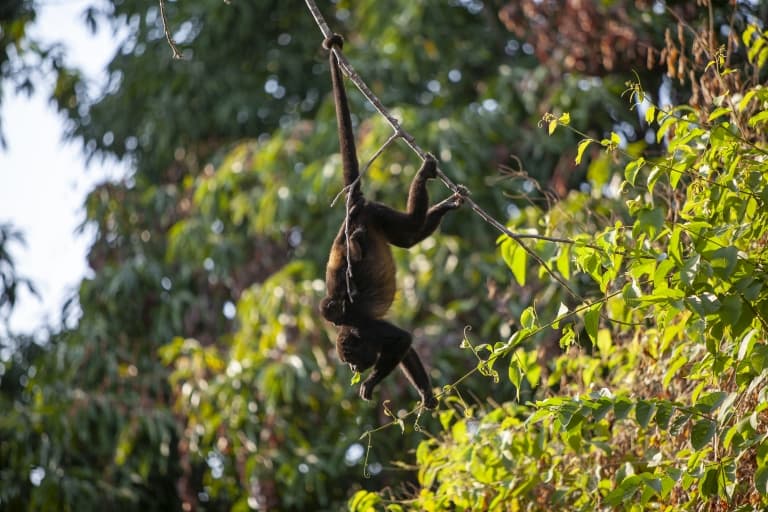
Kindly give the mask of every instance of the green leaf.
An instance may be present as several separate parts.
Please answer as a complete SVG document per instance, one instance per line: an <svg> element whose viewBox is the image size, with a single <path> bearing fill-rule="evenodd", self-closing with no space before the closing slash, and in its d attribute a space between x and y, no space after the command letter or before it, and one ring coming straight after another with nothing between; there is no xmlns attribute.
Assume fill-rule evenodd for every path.
<svg viewBox="0 0 768 512"><path fill-rule="evenodd" d="M564 428L570 424L574 417L577 413L578 409L577 405L571 402L567 402L559 406L556 411L558 420ZM576 423L577 424L580 422L577 418Z"/></svg>
<svg viewBox="0 0 768 512"><path fill-rule="evenodd" d="M722 116L729 115L733 112L731 108L723 107L718 107L709 115L707 121L710 122Z"/></svg>
<svg viewBox="0 0 768 512"><path fill-rule="evenodd" d="M502 258L505 262L512 272L515 279L521 286L525 285L527 270L527 252L521 246L519 242L505 235L501 235L497 240Z"/></svg>
<svg viewBox="0 0 768 512"><path fill-rule="evenodd" d="M521 313L520 320L521 326L526 329L531 329L535 328L538 324L535 311L533 306L529 306Z"/></svg>
<svg viewBox="0 0 768 512"><path fill-rule="evenodd" d="M672 435L678 435L689 421L690 419L690 415L681 411L680 413L674 417L674 419L671 424L669 430Z"/></svg>
<svg viewBox="0 0 768 512"><path fill-rule="evenodd" d="M613 407L613 403L607 398L601 398L598 402L598 406L593 412L593 421L598 421L604 417Z"/></svg>
<svg viewBox="0 0 768 512"><path fill-rule="evenodd" d="M687 287L691 287L693 284L700 271L701 255L697 253L685 261L680 273L680 281Z"/></svg>
<svg viewBox="0 0 768 512"><path fill-rule="evenodd" d="M768 497L768 465L763 465L758 468L755 474L754 481L755 487L758 492L764 497Z"/></svg>
<svg viewBox="0 0 768 512"><path fill-rule="evenodd" d="M674 189L677 188L678 183L685 174L687 169L688 163L684 161L684 162L674 165L672 169L669 173L670 186Z"/></svg>
<svg viewBox="0 0 768 512"><path fill-rule="evenodd" d="M448 431L451 423L455 416L455 410L451 408L447 409L440 410L439 415L439 419L442 427L444 431Z"/></svg>
<svg viewBox="0 0 768 512"><path fill-rule="evenodd" d="M595 185L599 187L608 182L612 174L613 170L611 166L611 157L607 154L602 154L597 158L593 159L587 169L587 178Z"/></svg>
<svg viewBox="0 0 768 512"><path fill-rule="evenodd" d="M756 329L752 329L743 337L739 346L739 350L737 356L737 360L743 360L751 354L754 346L757 340L755 336L758 332Z"/></svg>
<svg viewBox="0 0 768 512"><path fill-rule="evenodd" d="M695 450L700 450L706 446L712 439L716 430L715 422L709 419L705 418L697 421L693 426L691 432L691 444Z"/></svg>
<svg viewBox="0 0 768 512"><path fill-rule="evenodd" d="M681 249L681 245L680 238L682 233L682 229L679 225L675 225L670 236L667 250L670 257L678 264L682 264L683 260Z"/></svg>
<svg viewBox="0 0 768 512"><path fill-rule="evenodd" d="M654 165L648 175L646 183L646 187L649 193L653 193L656 184L661 176L663 175L659 166Z"/></svg>
<svg viewBox="0 0 768 512"><path fill-rule="evenodd" d="M662 483L660 478L648 473L644 473L640 475L643 479L647 487L652 490L655 495L660 495L662 491Z"/></svg>
<svg viewBox="0 0 768 512"><path fill-rule="evenodd" d="M625 167L625 178L627 182L634 186L636 182L637 176L644 167L647 161L642 157L640 157L628 163Z"/></svg>
<svg viewBox="0 0 768 512"><path fill-rule="evenodd" d="M662 498L666 498L675 486L676 482L674 479L666 475L661 475L661 490L660 494Z"/></svg>
<svg viewBox="0 0 768 512"><path fill-rule="evenodd" d="M748 48L747 56L750 62L754 62L757 60L756 57L764 47L765 43L765 39L762 37L758 37Z"/></svg>
<svg viewBox="0 0 768 512"><path fill-rule="evenodd" d="M566 348L570 346L574 343L576 339L572 324L564 325L559 342L561 348Z"/></svg>
<svg viewBox="0 0 768 512"><path fill-rule="evenodd" d="M764 47L766 48L761 49L758 55L757 62L757 67L759 68L763 68L768 60L768 47Z"/></svg>
<svg viewBox="0 0 768 512"><path fill-rule="evenodd" d="M712 467L707 469L703 478L700 483L700 491L703 496L712 497L717 496L719 492L719 475L720 471L718 467Z"/></svg>
<svg viewBox="0 0 768 512"><path fill-rule="evenodd" d="M750 102L757 92L754 88L753 90L749 90L739 102L738 107L738 111L744 111Z"/></svg>
<svg viewBox="0 0 768 512"><path fill-rule="evenodd" d="M375 493L365 490L358 490L349 501L349 509L353 511L359 511L363 512L375 509L375 506L381 503L381 498Z"/></svg>
<svg viewBox="0 0 768 512"><path fill-rule="evenodd" d="M753 351L749 358L750 365L751 365L755 372L759 373L765 370L768 366L768 346L761 344L757 344L753 346Z"/></svg>
<svg viewBox="0 0 768 512"><path fill-rule="evenodd" d="M539 382L541 378L542 368L538 361L537 352L533 351L527 352L521 349L517 353L517 357L524 362L524 366L525 376L532 388L538 386Z"/></svg>
<svg viewBox="0 0 768 512"><path fill-rule="evenodd" d="M630 502L640 487L640 486L644 484L643 479L638 475L630 475L622 480L618 487L609 493L605 498L606 503L611 506L616 506Z"/></svg>
<svg viewBox="0 0 768 512"><path fill-rule="evenodd" d="M721 391L717 391L704 394L695 402L695 409L704 414L711 414L715 409L721 405L728 395L726 392Z"/></svg>
<svg viewBox="0 0 768 512"><path fill-rule="evenodd" d="M563 245L560 250L560 252L556 260L556 267L558 271L562 274L563 278L567 280L570 279L571 271L571 260L570 262L571 246L569 245Z"/></svg>
<svg viewBox="0 0 768 512"><path fill-rule="evenodd" d="M526 251L521 247L519 243L514 242L511 257L511 268L513 275L520 286L525 286L526 280L528 255Z"/></svg>
<svg viewBox="0 0 768 512"><path fill-rule="evenodd" d="M706 253L705 256L709 261L711 266L719 278L726 280L731 278L736 267L738 258L738 249L732 245L727 247L723 247L710 253Z"/></svg>
<svg viewBox="0 0 768 512"><path fill-rule="evenodd" d="M658 232L659 233L664 224L664 212L660 206L652 209L644 208L637 212L637 220L633 229L638 233L647 233L649 237L654 238Z"/></svg>
<svg viewBox="0 0 768 512"><path fill-rule="evenodd" d="M639 400L635 407L635 413L636 419L639 425L644 428L647 427L653 414L655 411L655 404L651 402L644 400Z"/></svg>
<svg viewBox="0 0 768 512"><path fill-rule="evenodd" d="M632 408L633 404L626 398L621 397L617 398L614 404L614 413L617 420L623 419L627 417Z"/></svg>
<svg viewBox="0 0 768 512"><path fill-rule="evenodd" d="M611 331L607 329L599 329L597 337L597 346L599 351L603 356L607 356L611 354L611 350L613 346Z"/></svg>
<svg viewBox="0 0 768 512"><path fill-rule="evenodd" d="M511 356L508 369L508 377L510 381L515 387L518 394L523 381L524 373L517 358Z"/></svg>
<svg viewBox="0 0 768 512"><path fill-rule="evenodd" d="M755 127L757 124L768 121L768 110L757 113L757 114L749 118L748 124L752 127Z"/></svg>
<svg viewBox="0 0 768 512"><path fill-rule="evenodd" d="M656 142L661 143L667 133L672 127L673 124L677 122L677 120L673 115L668 115L660 124L656 136Z"/></svg>
<svg viewBox="0 0 768 512"><path fill-rule="evenodd" d="M657 425L660 429L665 430L668 428L672 415L674 411L674 407L669 402L663 401L658 403L657 404L657 408L655 416L655 421Z"/></svg>
<svg viewBox="0 0 768 512"><path fill-rule="evenodd" d="M597 345L597 337L599 324L600 312L604 302L598 302L589 306L584 316L585 329L593 345Z"/></svg>

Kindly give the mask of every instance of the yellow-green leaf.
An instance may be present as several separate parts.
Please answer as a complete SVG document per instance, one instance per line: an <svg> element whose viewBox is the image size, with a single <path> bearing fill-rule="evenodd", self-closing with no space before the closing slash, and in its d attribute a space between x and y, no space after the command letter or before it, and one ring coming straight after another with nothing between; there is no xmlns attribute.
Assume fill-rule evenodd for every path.
<svg viewBox="0 0 768 512"><path fill-rule="evenodd" d="M649 105L645 113L645 120L649 125L654 122L655 122L656 111L656 107L653 105Z"/></svg>
<svg viewBox="0 0 768 512"><path fill-rule="evenodd" d="M708 122L710 122L724 115L730 114L732 112L731 108L723 107L719 107L714 110L708 117Z"/></svg>
<svg viewBox="0 0 768 512"><path fill-rule="evenodd" d="M551 135L553 134L557 126L557 120L553 120L548 123L548 134Z"/></svg>
<svg viewBox="0 0 768 512"><path fill-rule="evenodd" d="M584 139L578 144L577 154L575 158L575 163L580 165L584 152L593 140L591 139Z"/></svg>

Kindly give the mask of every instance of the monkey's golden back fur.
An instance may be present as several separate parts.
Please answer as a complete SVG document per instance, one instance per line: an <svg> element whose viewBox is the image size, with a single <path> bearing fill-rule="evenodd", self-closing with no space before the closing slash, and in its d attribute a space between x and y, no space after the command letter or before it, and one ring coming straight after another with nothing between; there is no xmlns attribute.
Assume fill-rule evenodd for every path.
<svg viewBox="0 0 768 512"><path fill-rule="evenodd" d="M373 318L382 318L386 314L394 300L396 289L396 269L390 246L384 235L373 226L368 224L365 238L362 242L363 252L361 259L352 263L353 303L353 308ZM346 280L347 256L346 238L343 232L337 237L332 247L326 271L326 282L328 286L328 296L348 300Z"/></svg>

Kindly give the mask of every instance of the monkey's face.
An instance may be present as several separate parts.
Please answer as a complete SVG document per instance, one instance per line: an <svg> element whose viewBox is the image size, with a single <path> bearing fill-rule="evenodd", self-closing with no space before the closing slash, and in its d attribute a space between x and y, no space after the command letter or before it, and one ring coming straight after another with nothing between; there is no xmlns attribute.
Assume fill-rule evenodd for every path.
<svg viewBox="0 0 768 512"><path fill-rule="evenodd" d="M342 325L345 314L345 306L344 301L328 297L325 297L320 304L320 312L325 319L337 325Z"/></svg>

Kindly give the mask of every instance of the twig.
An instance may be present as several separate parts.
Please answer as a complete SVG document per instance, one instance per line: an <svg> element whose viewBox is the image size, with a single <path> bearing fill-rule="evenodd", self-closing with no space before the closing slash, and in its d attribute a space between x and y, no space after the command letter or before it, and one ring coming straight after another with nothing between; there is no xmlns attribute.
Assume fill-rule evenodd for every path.
<svg viewBox="0 0 768 512"><path fill-rule="evenodd" d="M181 59L183 56L182 52L179 50L170 32L166 13L165 4L165 0L158 0L159 2L161 18L163 26L164 33L168 43L172 51L172 57L175 59Z"/></svg>

